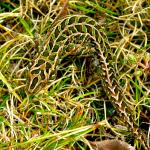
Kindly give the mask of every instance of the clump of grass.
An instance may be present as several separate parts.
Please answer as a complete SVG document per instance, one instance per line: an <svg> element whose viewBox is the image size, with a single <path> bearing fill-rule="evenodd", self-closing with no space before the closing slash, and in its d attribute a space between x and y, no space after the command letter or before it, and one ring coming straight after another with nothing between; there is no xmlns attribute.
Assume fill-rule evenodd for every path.
<svg viewBox="0 0 150 150"><path fill-rule="evenodd" d="M92 64L94 57L87 59L85 56L64 58L62 62L58 65L57 72L57 78L52 78L43 89L36 93L30 93L26 91L26 83L28 83L28 72L32 63L45 48L50 49L49 45L45 43L48 33L49 35L51 25L61 10L63 1L54 1L40 0L36 3L33 1L24 2L10 1L0 3L1 12L0 17L0 84L0 149L17 149L21 148L32 149L86 149L90 146L88 140L99 140L117 137L124 137L130 143L134 143L137 148L140 148L140 144L132 138L126 127L117 114L115 110L105 94L101 84L101 79L97 73L93 72ZM103 20L102 27L106 33L113 58L109 61L114 71L114 76L123 92L126 101L133 110L135 121L139 126L139 128L143 129L148 137L149 126L150 84L150 65L149 32L150 21L149 4L147 1L125 1L113 3L109 3L106 1L80 1L70 1L67 9L69 14L78 13L88 15L94 18L99 22L100 17ZM149 137L146 142L149 143Z"/></svg>

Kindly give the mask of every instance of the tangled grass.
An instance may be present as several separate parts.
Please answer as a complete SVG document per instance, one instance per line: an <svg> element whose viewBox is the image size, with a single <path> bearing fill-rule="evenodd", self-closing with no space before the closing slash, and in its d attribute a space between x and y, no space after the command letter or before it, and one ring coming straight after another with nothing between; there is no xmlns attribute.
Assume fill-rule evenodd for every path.
<svg viewBox="0 0 150 150"><path fill-rule="evenodd" d="M61 18L65 17L67 14L72 15L77 14L89 16L96 20L107 37L109 48L108 50L111 54L112 59L108 61L112 67L115 79L118 83L126 99L124 100L133 111L134 120L139 127L145 132L147 145L150 146L150 118L149 120L150 112L150 3L146 0L121 0L113 1L105 0L101 1L97 0L89 1L91 0L70 0L64 9L65 0L33 0L29 1L5 0L0 3L0 36L0 149L86 149L90 148L89 141L117 138L123 139L134 146L138 149L142 149L141 143L135 139L128 130L126 125L119 116L117 111L113 106L110 100L106 95L101 83L102 78L98 74L98 69L97 58L92 55L85 56L81 54L77 57L74 57L74 50L72 53L73 57L64 57L61 63L55 68L57 72L57 77L53 77L46 83L45 87L36 92L32 93L26 90L26 86L29 81L28 71L32 63L43 49L50 49L49 44L46 43L51 27Z"/></svg>

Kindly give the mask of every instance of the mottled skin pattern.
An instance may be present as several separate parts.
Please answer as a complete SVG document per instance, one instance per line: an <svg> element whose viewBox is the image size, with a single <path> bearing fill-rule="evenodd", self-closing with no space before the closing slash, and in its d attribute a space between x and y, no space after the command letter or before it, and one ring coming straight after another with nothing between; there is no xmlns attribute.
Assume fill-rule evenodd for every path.
<svg viewBox="0 0 150 150"><path fill-rule="evenodd" d="M42 50L38 57L34 59L33 63L28 72L29 78L27 85L28 89L27 88L28 92L33 93L42 89L47 83L52 76L55 76L58 64L60 64L62 56L67 57L71 51L74 55L83 54L87 54L91 53L96 56L99 61L99 67L101 71L99 71L102 82L103 87L107 95L119 114L120 114L120 117L134 136L143 146L145 150L149 148L146 145L146 137L144 133L138 128L137 124L135 124L134 117L132 113L132 108L125 102L125 98L121 91L115 78L112 67L109 63L108 53L105 49L109 49L107 43L107 39L99 24L93 19L89 17L82 15L70 15L72 16L67 16L55 22L50 31L46 37L45 47ZM45 48L49 44L50 49Z"/></svg>

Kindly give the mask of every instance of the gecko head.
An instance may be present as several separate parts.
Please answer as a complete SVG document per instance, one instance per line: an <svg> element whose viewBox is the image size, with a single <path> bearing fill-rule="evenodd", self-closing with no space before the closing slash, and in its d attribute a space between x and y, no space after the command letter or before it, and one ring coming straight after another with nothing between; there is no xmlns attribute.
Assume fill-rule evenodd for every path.
<svg viewBox="0 0 150 150"><path fill-rule="evenodd" d="M93 150L134 150L136 149L127 143L119 140L103 140L105 141L94 142L90 142L91 146L92 146Z"/></svg>

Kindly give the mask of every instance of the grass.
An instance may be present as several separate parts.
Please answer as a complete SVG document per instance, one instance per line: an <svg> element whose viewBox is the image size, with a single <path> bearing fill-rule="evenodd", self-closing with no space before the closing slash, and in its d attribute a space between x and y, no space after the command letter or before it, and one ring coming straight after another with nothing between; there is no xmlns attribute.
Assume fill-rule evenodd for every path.
<svg viewBox="0 0 150 150"><path fill-rule="evenodd" d="M94 53L82 53L76 56L78 47L74 50L70 51L61 58L57 52L51 52L51 44L48 40L51 33L51 25L55 26L57 15L60 11L60 20L66 16L66 11L69 15L78 14L82 14L94 18L101 26L101 30L107 37L106 41L108 45L105 48L109 59L108 61L113 71L113 78L117 83L123 94L125 103L133 111L128 113L133 115L135 123L144 131L146 135L145 139L148 146L150 142L149 136L150 126L150 46L150 4L147 0L129 1L123 0L115 2L110 2L106 0L100 1L99 0L89 1L70 0L65 10L61 12L65 0L55 1L46 0L34 2L35 1L20 2L16 0L0 2L0 149L67 149L91 149L89 141L96 141L115 138L124 138L125 141L133 145L138 149L142 148L141 144L128 130L127 124L119 116L117 110L113 105L111 94L107 94L102 85L103 78L99 75L99 65ZM54 75L46 82L34 92L29 90L30 78L33 77L29 73L34 62L42 51L49 49L50 54L50 58L58 54L53 61L44 57L38 63L42 63L42 61L53 64L60 62L59 65L54 66ZM82 43L77 43L80 47ZM32 86L36 85L35 81ZM56 46L55 50L59 49Z"/></svg>

